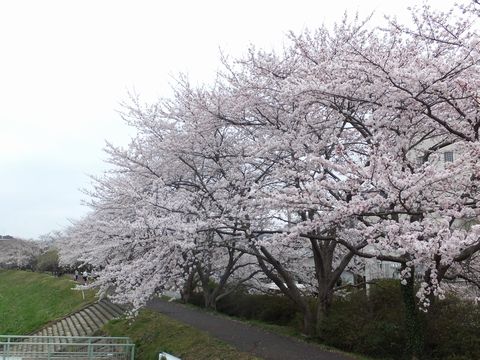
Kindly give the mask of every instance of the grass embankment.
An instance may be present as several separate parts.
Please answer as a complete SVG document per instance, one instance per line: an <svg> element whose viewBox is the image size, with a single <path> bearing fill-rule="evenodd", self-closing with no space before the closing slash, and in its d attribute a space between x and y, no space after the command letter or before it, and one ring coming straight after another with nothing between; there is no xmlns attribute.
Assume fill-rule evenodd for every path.
<svg viewBox="0 0 480 360"><path fill-rule="evenodd" d="M114 320L110 322L104 327L104 331L111 336L129 336L136 344L136 350L135 358L138 360L149 360L157 358L159 352L163 351L179 357L183 360L253 360L258 358L252 356L238 351L229 345L187 325L171 319L161 314L148 310L142 310L134 320Z"/></svg>
<svg viewBox="0 0 480 360"><path fill-rule="evenodd" d="M0 334L12 334L21 335L31 333L48 323L81 308L94 300L93 292L85 292L85 300L83 300L81 292L71 290L74 285L72 281L66 278L57 278L47 274L23 271L4 270L0 272Z"/></svg>

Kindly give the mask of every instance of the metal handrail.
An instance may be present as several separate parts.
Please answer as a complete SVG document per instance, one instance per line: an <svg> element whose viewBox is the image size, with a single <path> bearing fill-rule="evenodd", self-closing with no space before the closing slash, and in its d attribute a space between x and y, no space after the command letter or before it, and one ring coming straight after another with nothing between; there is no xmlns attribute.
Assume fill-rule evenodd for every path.
<svg viewBox="0 0 480 360"><path fill-rule="evenodd" d="M57 335L59 336L53 335L0 335L0 338L11 338L9 339L16 338L73 338L82 339L80 338L89 339L123 339L131 341L132 340L128 337L113 337L91 336L73 336Z"/></svg>
<svg viewBox="0 0 480 360"><path fill-rule="evenodd" d="M86 343L85 342L81 343L59 342L43 342L45 343L37 342L0 342L0 345L8 345L6 344L15 345L64 345L81 346L85 345L100 346L104 346L119 345L123 346L128 345L133 345L135 344L129 343L124 344L108 343L94 343L96 342Z"/></svg>
<svg viewBox="0 0 480 360"><path fill-rule="evenodd" d="M57 336L15 335L0 335L0 359L7 359L10 357L15 357L34 358L40 360L48 360L63 359L68 360L79 359L83 360L85 359L92 360L107 357L111 359L114 357L119 360L134 360L135 344L127 337L76 336L67 336L61 335Z"/></svg>

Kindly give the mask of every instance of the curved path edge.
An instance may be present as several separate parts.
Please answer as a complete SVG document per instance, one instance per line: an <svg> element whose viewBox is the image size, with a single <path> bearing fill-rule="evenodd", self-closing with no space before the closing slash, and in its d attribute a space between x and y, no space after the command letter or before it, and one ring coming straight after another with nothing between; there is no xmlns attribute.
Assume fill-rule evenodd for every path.
<svg viewBox="0 0 480 360"><path fill-rule="evenodd" d="M195 309L175 302L170 302L157 298L149 301L146 308L156 311L174 319L199 329L207 332L211 335L237 348L238 350L252 354L266 360L353 360L352 357L339 353L327 351L313 344L306 343L293 338L269 332L263 329L257 327L200 310Z"/></svg>

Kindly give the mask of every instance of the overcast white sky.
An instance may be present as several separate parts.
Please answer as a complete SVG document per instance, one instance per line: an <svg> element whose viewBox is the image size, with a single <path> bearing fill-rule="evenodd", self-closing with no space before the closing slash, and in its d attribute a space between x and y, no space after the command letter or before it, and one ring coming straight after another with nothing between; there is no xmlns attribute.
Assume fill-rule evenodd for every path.
<svg viewBox="0 0 480 360"><path fill-rule="evenodd" d="M119 103L127 98L127 91L135 89L146 102L169 94L169 81L180 72L187 72L194 81L210 81L219 63L219 48L232 55L242 54L250 43L263 48L279 47L289 29L296 32L340 19L345 10L366 15L375 10L378 20L385 13L406 17L405 7L419 1L365 0L339 0L331 1L313 0L173 1L124 1L13 0L0 2L0 233L30 238L64 227L70 219L78 218L88 210L80 204L84 195L78 190L89 185L89 174L99 174L105 169L103 149L105 139L119 145L126 145L132 131L125 126L117 114ZM435 4L445 5L453 2L436 0Z"/></svg>

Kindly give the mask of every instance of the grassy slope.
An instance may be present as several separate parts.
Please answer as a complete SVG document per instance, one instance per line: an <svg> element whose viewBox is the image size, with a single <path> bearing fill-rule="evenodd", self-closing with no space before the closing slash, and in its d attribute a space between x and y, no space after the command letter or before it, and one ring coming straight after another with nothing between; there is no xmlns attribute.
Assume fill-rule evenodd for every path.
<svg viewBox="0 0 480 360"><path fill-rule="evenodd" d="M184 360L250 360L259 359L250 355L239 352L232 347L216 339L211 337L205 333L171 319L161 314L148 310L144 310L133 320L114 320L107 324L104 329L110 336L128 336L133 339L136 345L136 354L135 358L138 360L149 360L158 358L158 352L164 351L172 354Z"/></svg>
<svg viewBox="0 0 480 360"><path fill-rule="evenodd" d="M86 305L94 300L93 293L86 293L86 299L83 301L81 292L71 290L73 282L66 278L58 278L45 274L22 271L9 271L0 271L0 334L28 334L48 323Z"/></svg>

